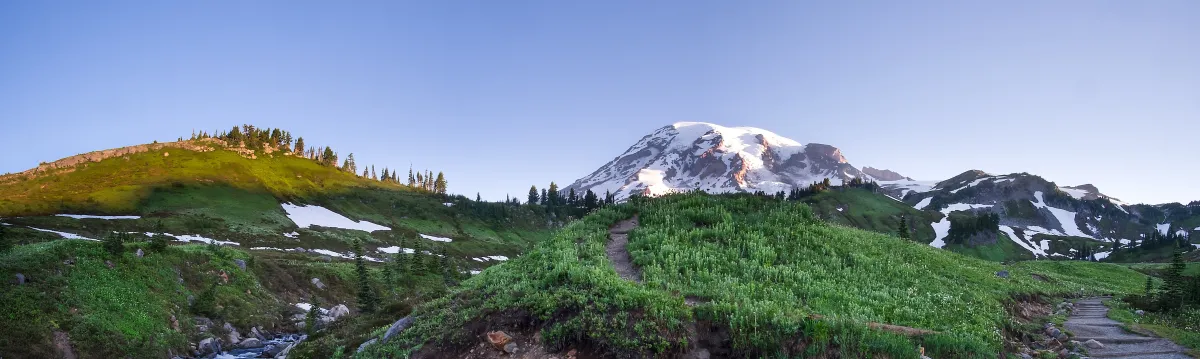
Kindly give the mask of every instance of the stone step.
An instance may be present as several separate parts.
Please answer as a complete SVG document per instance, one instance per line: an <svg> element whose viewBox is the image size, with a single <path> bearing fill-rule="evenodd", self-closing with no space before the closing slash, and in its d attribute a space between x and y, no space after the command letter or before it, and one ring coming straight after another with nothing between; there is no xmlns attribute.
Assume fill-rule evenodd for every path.
<svg viewBox="0 0 1200 359"><path fill-rule="evenodd" d="M1180 354L1185 359L1187 356L1177 351L1171 350L1161 350L1159 351L1127 352L1093 354L1088 357L1093 358L1142 358L1155 355Z"/></svg>

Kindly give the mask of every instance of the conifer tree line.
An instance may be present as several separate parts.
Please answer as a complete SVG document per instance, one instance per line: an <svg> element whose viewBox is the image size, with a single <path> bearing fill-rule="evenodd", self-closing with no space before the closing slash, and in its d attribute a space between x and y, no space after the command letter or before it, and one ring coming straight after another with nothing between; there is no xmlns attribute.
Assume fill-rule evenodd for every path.
<svg viewBox="0 0 1200 359"><path fill-rule="evenodd" d="M1163 284L1157 288L1150 277L1147 278L1145 292L1142 297L1132 302L1135 306L1143 309L1169 312L1188 307L1200 308L1200 275L1185 276L1186 264L1183 259L1182 251L1174 251L1171 263L1161 274Z"/></svg>
<svg viewBox="0 0 1200 359"><path fill-rule="evenodd" d="M225 141L227 145L258 151L264 151L268 149L290 153L310 159L329 167L334 167L342 171L378 181L403 185L428 192L446 195L448 183L443 173L426 170L416 172L410 167L406 178L400 177L400 171L383 168L382 175L377 172L374 165L362 167L361 174L352 152L339 162L340 155L329 146L308 146L303 137L295 137L288 131L275 128L258 128L252 125L246 124L241 126L235 126L228 130L218 130L213 132L201 131L192 133L190 140L213 138Z"/></svg>
<svg viewBox="0 0 1200 359"><path fill-rule="evenodd" d="M607 190L602 197L589 189L582 193L578 193L572 187L565 193L560 192L558 185L552 181L547 187L539 190L535 184L529 188L525 204L531 206L538 206L546 209L547 213L579 218L596 209L609 205L615 204L615 194ZM513 203L519 203L518 199L508 199Z"/></svg>
<svg viewBox="0 0 1200 359"><path fill-rule="evenodd" d="M1157 230L1154 230L1142 235L1142 241L1127 244L1123 244L1118 241L1113 242L1113 253L1124 252L1149 251L1160 250L1164 248L1173 248L1180 251L1192 251L1195 247L1191 244L1190 235L1174 232L1162 233Z"/></svg>

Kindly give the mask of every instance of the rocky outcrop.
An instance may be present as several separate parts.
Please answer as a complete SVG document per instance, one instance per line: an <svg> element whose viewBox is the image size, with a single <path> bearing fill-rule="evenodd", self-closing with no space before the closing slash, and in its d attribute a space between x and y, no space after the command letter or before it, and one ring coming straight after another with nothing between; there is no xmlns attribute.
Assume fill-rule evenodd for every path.
<svg viewBox="0 0 1200 359"><path fill-rule="evenodd" d="M880 181L892 181L907 180L911 181L912 179L904 176L896 172L890 170L884 169L878 169L868 166L863 168L862 167L862 172Z"/></svg>

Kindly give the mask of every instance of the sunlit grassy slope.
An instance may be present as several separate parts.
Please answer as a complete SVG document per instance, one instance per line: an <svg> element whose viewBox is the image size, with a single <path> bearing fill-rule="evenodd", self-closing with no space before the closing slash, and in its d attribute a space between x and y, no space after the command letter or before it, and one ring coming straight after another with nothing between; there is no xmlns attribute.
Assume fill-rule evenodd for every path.
<svg viewBox="0 0 1200 359"><path fill-rule="evenodd" d="M1020 294L1134 293L1141 290L1146 276L1123 267L1104 263L1031 261L1007 266L876 233L819 222L806 205L747 196L716 196L687 193L602 209L565 228L521 258L484 271L448 295L416 309L417 323L400 338L362 353L359 357L415 352L450 354L475 343L484 330L534 331L550 349L586 348L617 355L679 356L687 350L691 323L698 321L727 329L730 337L724 344L740 355L782 354L797 357L832 353L852 357L872 357L879 354L895 358L915 358L917 345L923 346L935 357L994 357L1001 347L1000 331L1008 319L1002 303ZM638 213L642 225L631 234L629 251L644 273L645 285L619 279L605 253L608 226ZM864 329L867 321L933 330L940 333L910 338ZM1001 270L1010 271L1008 280L995 275ZM698 303L693 307L685 304L685 296Z"/></svg>
<svg viewBox="0 0 1200 359"><path fill-rule="evenodd" d="M138 203L152 195L154 189L170 184L220 184L249 191L263 191L279 198L304 197L351 187L381 187L386 185L328 167L311 160L277 153L273 155L261 154L255 159L246 158L235 152L221 149L205 152L199 152L176 148L128 155L80 165L72 170L58 170L31 180L21 180L0 184L0 216L59 213L63 211L103 213L139 213Z"/></svg>

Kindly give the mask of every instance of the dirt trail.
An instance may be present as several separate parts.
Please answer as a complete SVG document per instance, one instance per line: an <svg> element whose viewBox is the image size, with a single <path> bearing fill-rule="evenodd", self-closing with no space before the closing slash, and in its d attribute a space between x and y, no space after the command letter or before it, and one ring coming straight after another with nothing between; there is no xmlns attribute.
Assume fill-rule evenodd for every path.
<svg viewBox="0 0 1200 359"><path fill-rule="evenodd" d="M1153 359L1191 359L1191 356L1184 354L1186 349L1166 339L1146 336L1127 332L1121 328L1122 324L1107 317L1108 308L1103 305L1102 301L1109 298L1096 297L1079 300L1075 305L1075 309L1065 324L1066 329L1076 336L1071 339L1083 342L1093 339L1103 344L1104 348L1088 348L1091 358L1130 358Z"/></svg>
<svg viewBox="0 0 1200 359"><path fill-rule="evenodd" d="M609 230L609 235L610 239L606 247L606 252L607 256L613 264L618 274L624 279L634 281L638 283L642 282L640 271L634 267L631 258L627 249L629 232L638 226L638 216L619 222Z"/></svg>

